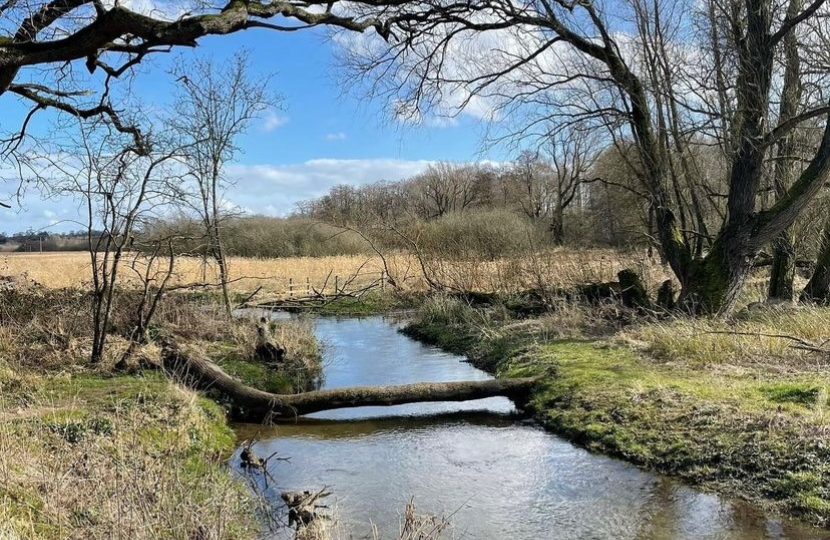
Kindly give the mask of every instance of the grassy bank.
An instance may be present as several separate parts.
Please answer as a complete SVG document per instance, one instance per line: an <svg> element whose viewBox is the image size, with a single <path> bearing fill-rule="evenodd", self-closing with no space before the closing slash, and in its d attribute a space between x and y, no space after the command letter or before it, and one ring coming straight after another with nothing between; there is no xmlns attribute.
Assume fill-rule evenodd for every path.
<svg viewBox="0 0 830 540"><path fill-rule="evenodd" d="M237 442L226 420L228 410L222 403L183 388L155 369L140 369L158 360L160 347L151 341L136 352L127 373L114 369L126 349L132 301L128 295L117 300L107 355L98 365L89 363L90 330L85 316L89 296L75 290L50 290L34 287L26 291L6 291L1 294L0 323L0 538L53 539L249 539L259 537L262 525L256 517L260 501L229 470L226 463ZM272 391L292 392L320 370L320 354L310 325L301 321L282 321L270 328L271 337L286 349L286 360L281 370L270 369L252 358L257 332L254 320L226 321L219 306L207 299L175 296L161 304L150 337L166 334L185 346L199 350L246 382Z"/></svg>
<svg viewBox="0 0 830 540"><path fill-rule="evenodd" d="M830 327L830 313L825 308L744 313L731 321L673 319L668 321L633 323L614 309L614 314L566 306L560 312L536 319L514 320L500 307L477 311L457 301L437 300L427 303L406 333L468 356L475 363L502 376L544 375L544 380L528 406L537 419L556 432L590 449L618 456L648 468L684 478L690 482L761 503L820 525L830 526L830 449L826 443L830 425L827 403L829 366L825 356L791 347L793 340L771 335L788 334L812 342Z"/></svg>
<svg viewBox="0 0 830 540"><path fill-rule="evenodd" d="M254 503L244 486L232 479L224 464L234 445L234 436L226 424L224 414L217 405L175 385L155 373L143 376L114 376L92 373L33 374L17 375L5 368L0 379L3 397L0 403L0 537L12 539L117 538L145 539L202 538L242 539L254 537L259 528L253 517Z"/></svg>

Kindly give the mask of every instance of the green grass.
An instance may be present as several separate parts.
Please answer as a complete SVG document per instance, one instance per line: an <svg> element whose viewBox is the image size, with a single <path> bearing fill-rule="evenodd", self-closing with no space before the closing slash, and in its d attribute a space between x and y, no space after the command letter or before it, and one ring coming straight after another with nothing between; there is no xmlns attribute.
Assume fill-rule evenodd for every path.
<svg viewBox="0 0 830 540"><path fill-rule="evenodd" d="M49 399L61 401L75 399L91 403L111 402L121 400L140 400L149 395L162 395L169 386L169 381L164 375L158 372L147 371L136 375L116 375L92 373L85 373L74 375L57 375L44 377L39 387L39 392L41 396Z"/></svg>
<svg viewBox="0 0 830 540"><path fill-rule="evenodd" d="M812 407L818 404L820 396L824 393L826 396L826 388L809 383L802 383L786 382L782 383L762 386L759 390L769 401L777 403L789 403L808 407Z"/></svg>
<svg viewBox="0 0 830 540"><path fill-rule="evenodd" d="M107 376L91 373L56 376L32 376L26 390L33 396L26 409L0 407L0 444L3 448L0 464L0 535L47 540L65 538L70 530L73 536L99 538L121 535L133 538L182 538L202 534L230 540L242 540L257 537L256 509L245 486L232 478L224 464L235 446L235 435L227 423L223 409L213 401L177 387L159 373ZM3 396L2 405L18 403ZM34 478L51 479L40 484L30 481Z"/></svg>
<svg viewBox="0 0 830 540"><path fill-rule="evenodd" d="M217 364L230 375L253 387L269 392L278 394L294 392L292 381L284 372L273 369L255 360L229 355L217 360Z"/></svg>

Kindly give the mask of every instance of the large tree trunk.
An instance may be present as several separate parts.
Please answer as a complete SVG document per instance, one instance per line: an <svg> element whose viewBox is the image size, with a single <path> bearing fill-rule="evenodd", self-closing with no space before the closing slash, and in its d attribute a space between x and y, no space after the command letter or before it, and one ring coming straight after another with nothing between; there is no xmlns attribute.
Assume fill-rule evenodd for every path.
<svg viewBox="0 0 830 540"><path fill-rule="evenodd" d="M564 244L564 210L560 207L555 208L553 213L550 227L552 238L554 245L560 246Z"/></svg>
<svg viewBox="0 0 830 540"><path fill-rule="evenodd" d="M817 259L814 271L809 281L801 293L800 298L801 302L814 302L824 304L830 302L830 216L828 216L824 229L822 243Z"/></svg>
<svg viewBox="0 0 830 540"><path fill-rule="evenodd" d="M517 378L435 383L420 383L396 386L373 386L342 388L308 392L297 394L273 394L250 387L227 374L219 367L205 358L196 354L186 354L175 344L169 342L164 344L162 352L162 366L180 381L196 389L217 391L231 400L241 413L241 419L263 422L287 419L331 409L367 406L385 406L419 402L450 401L464 401L500 396L508 397L521 405L527 398L533 386L539 382L537 378Z"/></svg>
<svg viewBox="0 0 830 540"><path fill-rule="evenodd" d="M715 314L726 313L734 307L742 287L752 268L755 254L750 252L745 247L750 243L744 238L745 234L731 233L728 230L715 241L710 252L702 259L693 259L683 282L678 304L684 309L696 313Z"/></svg>
<svg viewBox="0 0 830 540"><path fill-rule="evenodd" d="M777 236L773 243L773 262L768 291L769 298L792 301L794 294L793 283L795 275L795 261L794 236L790 226ZM803 92L801 80L800 63L796 32L790 32L783 40L786 59L784 81L779 109L779 124L790 120L797 115ZM777 198L785 197L796 176L797 150L794 131L784 137L778 144L774 175L774 185ZM802 0L791 0L788 9L787 18L795 18L802 9Z"/></svg>
<svg viewBox="0 0 830 540"><path fill-rule="evenodd" d="M788 229L780 234L773 243L774 250L768 292L768 298L773 299L792 301L794 297L794 288L793 284L795 275L796 261L792 232Z"/></svg>

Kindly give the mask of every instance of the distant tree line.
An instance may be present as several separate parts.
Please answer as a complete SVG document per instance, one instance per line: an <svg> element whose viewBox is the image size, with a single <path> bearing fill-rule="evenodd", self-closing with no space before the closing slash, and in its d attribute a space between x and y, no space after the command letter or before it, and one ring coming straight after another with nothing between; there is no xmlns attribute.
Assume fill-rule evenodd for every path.
<svg viewBox="0 0 830 540"><path fill-rule="evenodd" d="M559 140L556 149L547 152L524 150L513 162L497 164L477 163L463 164L440 162L430 166L425 172L397 182L384 181L358 186L343 184L335 186L324 196L298 203L294 216L338 226L359 227L377 232L384 227L432 229L458 227L465 222L469 224L468 236L473 238L480 228L483 214L498 218L492 224L521 226L525 236L530 235L536 246L607 247L623 249L649 249L657 247L655 214L651 211L649 198L640 188L639 180L629 167L632 156L625 146L602 147L595 142L589 147L578 134L576 140ZM692 186L678 185L677 197L698 202L694 210L685 208L679 217L685 224L692 215L699 217L701 228L713 227L722 219L724 202L720 195L724 166L713 151L702 146L697 149L695 164L701 172L700 183L706 185L705 196L691 197ZM695 239L694 231L687 231L691 239Z"/></svg>
<svg viewBox="0 0 830 540"><path fill-rule="evenodd" d="M343 255L373 252L370 242L386 249L411 249L413 240L428 254L441 257L494 259L552 247L638 249L657 257L661 254L657 215L631 163L637 159L632 145L620 142L606 147L578 132L569 139L552 140L546 149L521 151L513 161L502 163L434 163L424 172L396 182L384 181L361 185L338 184L325 195L298 203L292 215L286 218L259 216L227 216L222 221L225 249L229 255L253 257L278 257ZM718 150L704 144L691 144L685 157L686 166L696 171L693 183L679 178L672 193L681 203L677 217L683 234L696 251L703 253L726 215L727 165ZM178 233L177 252L203 255L209 251L209 239L205 238L196 219L182 218L148 224L142 234L163 237ZM819 253L823 216L828 204L823 195L794 223L794 250L800 259L815 260ZM775 202L771 179L764 206Z"/></svg>
<svg viewBox="0 0 830 540"><path fill-rule="evenodd" d="M0 250L17 252L84 251L88 250L90 234L96 239L101 233L97 231L73 231L58 233L30 229L10 234L0 232Z"/></svg>
<svg viewBox="0 0 830 540"><path fill-rule="evenodd" d="M332 255L349 255L369 252L369 245L357 235L310 219L299 217L284 218L254 215L250 216L231 216L221 219L224 251L230 256L274 258L281 257L316 257ZM180 217L175 219L154 221L146 224L138 235L138 246L152 245L155 238L174 238L174 252L181 255L211 257L210 239L206 237L200 220L190 217Z"/></svg>

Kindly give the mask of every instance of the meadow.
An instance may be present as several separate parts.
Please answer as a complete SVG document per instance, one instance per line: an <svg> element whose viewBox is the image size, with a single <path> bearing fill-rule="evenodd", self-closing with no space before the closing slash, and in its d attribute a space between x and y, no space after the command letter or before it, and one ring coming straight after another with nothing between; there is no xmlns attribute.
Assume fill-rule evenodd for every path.
<svg viewBox="0 0 830 540"><path fill-rule="evenodd" d="M669 276L659 260L646 257L643 253L606 250L574 250L557 249L545 251L519 258L489 260L469 259L458 260L434 259L425 260L423 267L414 255L399 252L386 255L387 271L380 256L364 254L316 257L265 258L229 257L230 291L245 295L261 287L261 296L283 297L289 295L300 296L317 291L332 293L337 282L338 288L353 291L379 280L382 275L391 277L403 290L424 290L427 286L425 271L430 277L451 289L494 292L512 292L534 288L567 288L581 283L613 281L620 270L630 268L637 270L648 285L656 287ZM83 252L49 252L45 253L4 253L0 259L0 277L10 280L22 280L36 283L48 288L89 288L91 277L89 254ZM171 286L200 288L217 283L216 265L199 257L177 257ZM142 271L146 262L141 256L130 254L122 264L122 283L136 285L138 281L135 269ZM166 264L166 260L157 260L154 264L160 271Z"/></svg>
<svg viewBox="0 0 830 540"><path fill-rule="evenodd" d="M426 291L429 278L457 290L501 293L478 306L457 294L408 295L421 301L408 334L467 356L475 364L500 376L539 376L543 379L527 409L539 422L576 443L814 523L830 525L825 439L830 429L826 308L775 305L744 307L728 318L691 318L680 313L628 309L612 298L594 304L557 294L584 283L614 281L622 268L637 270L652 295L669 274L659 260L640 253L605 250L550 249L511 259L424 259L396 252L385 257L363 255L279 258L230 258L232 292L241 298L262 287L258 300L306 294L308 288L333 292L335 278L350 291L377 281L384 270L407 291ZM169 294L160 306L150 338L126 369L116 368L128 348L133 315L130 290L116 306L107 354L100 364L89 364L91 321L82 315L89 307L90 263L86 252L6 253L0 260L0 278L20 286L2 290L4 327L0 335L0 465L0 536L38 530L41 538L109 538L122 529L137 538L194 538L194 531L207 530L221 538L246 539L255 536L252 514L261 502L226 475L225 462L235 445L222 411L212 402L146 368L161 354L155 331L168 332L250 386L277 392L296 391L299 375L272 371L250 362L257 332L249 319L228 321L213 296ZM317 359L319 352L310 323L280 322L273 334L293 358ZM216 282L215 269L198 258L177 258L173 285L199 291ZM526 289L548 292L555 303L539 314L521 311ZM745 289L743 305L765 298L766 272L761 269ZM145 261L130 253L122 270L124 288L139 284L132 267ZM117 487L129 478L130 490Z"/></svg>

